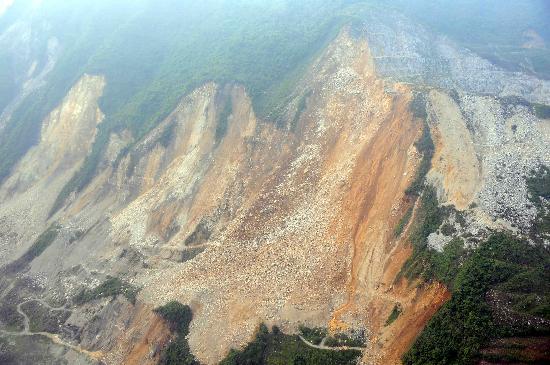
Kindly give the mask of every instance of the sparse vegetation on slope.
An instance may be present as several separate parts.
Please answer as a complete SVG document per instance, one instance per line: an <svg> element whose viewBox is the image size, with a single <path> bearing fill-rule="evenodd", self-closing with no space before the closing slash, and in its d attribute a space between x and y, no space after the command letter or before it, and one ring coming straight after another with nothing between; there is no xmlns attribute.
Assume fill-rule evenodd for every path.
<svg viewBox="0 0 550 365"><path fill-rule="evenodd" d="M92 289L83 289L77 294L73 300L76 305L81 305L94 300L122 295L133 304L135 303L137 294L139 289L132 285L118 278L109 276L105 281L98 286Z"/></svg>
<svg viewBox="0 0 550 365"><path fill-rule="evenodd" d="M537 217L532 228L532 235L535 240L550 239L550 169L546 166L540 166L537 171L533 171L531 176L527 178L527 183L529 194L529 198L537 209L538 213Z"/></svg>
<svg viewBox="0 0 550 365"><path fill-rule="evenodd" d="M533 106L535 114L538 118L543 119L550 119L550 106L541 104L534 104Z"/></svg>
<svg viewBox="0 0 550 365"><path fill-rule="evenodd" d="M407 188L406 193L407 195L416 196L420 195L424 186L425 178L431 167L431 162L435 149L428 125L425 121L422 136L419 141L415 143L418 152L422 154L422 158L419 166L416 172L415 178L409 187Z"/></svg>

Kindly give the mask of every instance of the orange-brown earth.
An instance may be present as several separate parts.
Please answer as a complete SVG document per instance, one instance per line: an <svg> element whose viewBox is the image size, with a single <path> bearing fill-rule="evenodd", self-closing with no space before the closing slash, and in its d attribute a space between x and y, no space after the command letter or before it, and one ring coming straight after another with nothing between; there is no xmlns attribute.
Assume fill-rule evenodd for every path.
<svg viewBox="0 0 550 365"><path fill-rule="evenodd" d="M421 122L413 119L409 109L411 91L407 86L391 84L377 77L367 44L343 33L312 68L296 97L308 94L306 106L294 129L288 132L256 119L249 100L243 88L233 87L229 93L233 111L227 134L217 146L213 138L219 112L210 108L220 90L212 85L202 89L189 104L200 106L202 116L193 111L180 138L189 146L179 151L166 169L146 167L147 185L137 199L113 218L113 238L139 246L172 236L163 248L171 252L188 249L185 243L201 225L209 231L208 238L199 242L206 250L190 261L168 265L159 262L140 278L145 284L141 299L159 305L173 298L191 304L195 310L189 339L192 350L204 363L215 363L225 355L230 347L242 346L250 340L259 322L276 323L287 331L294 331L299 323L325 326L330 323L331 329L363 328L374 335L397 300L380 290L389 259L397 265L405 259L392 258L398 246L393 237L394 228L405 208L404 191L413 177L418 158L414 142L420 134ZM412 288L395 294L418 329L446 298L444 289L432 288L422 291ZM417 331L390 345L394 354L403 353ZM159 227L172 227L184 222L176 234L168 234ZM381 354L376 335L371 350ZM163 159L152 153L154 165ZM202 169L201 161L208 161L208 169ZM429 300L436 302L425 309ZM177 174L184 167L185 175Z"/></svg>
<svg viewBox="0 0 550 365"><path fill-rule="evenodd" d="M409 86L393 83L378 77L366 40L353 38L344 30L311 67L290 97L279 125L258 119L245 89L238 85L220 86L210 82L186 96L170 116L140 141L134 141L128 131L113 134L97 177L51 219L67 227L78 226L85 232L80 245L54 246L36 262L46 268L52 251L65 255L63 265L84 264L102 269L111 267L141 289L136 306L123 327L110 334L114 338L101 348L107 363L151 363L156 360L154 347L162 345L170 336L165 326L150 310L173 299L190 305L194 314L189 339L191 350L204 364L216 364L233 347L243 346L250 341L260 322L279 325L285 332L296 332L298 325L329 326L331 330L366 329L369 341L363 360L382 364L396 363L427 321L450 294L442 286L417 287L416 283L393 283L397 272L410 254L406 241L394 238L394 228L411 203L403 193L414 177L419 157L413 142L421 135L422 123L408 111L412 95ZM63 150L47 149L42 153L56 155L75 150L79 158L69 164L73 173L89 149L102 115L95 103L103 88L103 79L98 78L89 98L89 119L67 118L50 132L67 137ZM216 140L216 133L226 101L232 105L225 135ZM396 302L402 305L403 313L391 326L383 326ZM31 216L39 221L51 207L55 193L41 205L40 215ZM141 263L130 260L126 267L119 262L130 250ZM129 153L114 164L118 151L130 145ZM80 143L85 131L89 136L87 144ZM63 183L70 175L63 170ZM302 99L306 107L299 111Z"/></svg>

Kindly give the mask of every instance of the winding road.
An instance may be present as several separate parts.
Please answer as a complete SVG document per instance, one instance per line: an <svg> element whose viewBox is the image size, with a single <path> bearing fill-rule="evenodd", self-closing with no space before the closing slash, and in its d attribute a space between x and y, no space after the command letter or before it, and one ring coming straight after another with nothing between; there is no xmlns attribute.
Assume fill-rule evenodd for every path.
<svg viewBox="0 0 550 365"><path fill-rule="evenodd" d="M101 352L92 352L84 349L79 345L74 345L65 341L59 337L59 335L46 332L30 332L30 321L28 316L21 308L24 304L35 301L47 306L51 310L63 310L68 311L66 305L55 308L50 305L42 299L30 299L18 304L16 308L18 313L23 317L24 329L19 332L5 331L7 330L0 330L1 333L12 336L25 336L40 335L48 338L55 344L66 347L85 355L96 361L101 358Z"/></svg>
<svg viewBox="0 0 550 365"><path fill-rule="evenodd" d="M335 347L331 347L324 345L326 338L323 339L320 345L316 345L310 342L300 335L298 335L299 337L302 341L303 342L310 347L317 349L323 350L338 351L347 351L352 350L361 351L361 352L366 349L363 347L353 347L345 346Z"/></svg>

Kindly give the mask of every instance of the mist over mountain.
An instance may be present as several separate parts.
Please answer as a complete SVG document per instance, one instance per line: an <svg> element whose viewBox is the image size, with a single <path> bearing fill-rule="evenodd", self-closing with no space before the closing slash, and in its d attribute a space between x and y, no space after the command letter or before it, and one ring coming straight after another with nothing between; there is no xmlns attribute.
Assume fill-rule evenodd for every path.
<svg viewBox="0 0 550 365"><path fill-rule="evenodd" d="M550 361L550 2L543 0L300 0L0 0L0 364L542 364Z"/></svg>

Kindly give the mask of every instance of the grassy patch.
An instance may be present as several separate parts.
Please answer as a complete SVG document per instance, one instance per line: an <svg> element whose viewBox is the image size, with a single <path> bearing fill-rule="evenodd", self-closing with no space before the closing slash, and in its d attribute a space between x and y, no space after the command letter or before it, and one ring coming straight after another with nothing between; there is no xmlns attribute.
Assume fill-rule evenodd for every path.
<svg viewBox="0 0 550 365"><path fill-rule="evenodd" d="M332 364L336 365L355 364L357 359L361 353L353 350L345 351L335 351L314 349L308 346L295 335L293 336L283 334L277 327L273 327L272 331L262 324L254 340L241 350L231 350L229 354L219 365L250 365L254 364L263 365L319 365Z"/></svg>
<svg viewBox="0 0 550 365"><path fill-rule="evenodd" d="M397 303L392 310L392 311L387 319L385 323L385 326L389 326L390 325L400 316L402 312L402 308L400 304L398 303Z"/></svg>
<svg viewBox="0 0 550 365"><path fill-rule="evenodd" d="M135 304L137 292L140 290L134 286L115 277L108 276L106 280L102 284L92 289L84 289L81 291L74 297L73 302L77 305L81 305L94 300L110 297L115 297L119 295L123 295L127 299L133 304Z"/></svg>
<svg viewBox="0 0 550 365"><path fill-rule="evenodd" d="M157 308L153 311L160 316L169 324L170 329L177 335L162 352L159 364L162 365L197 365L199 364L191 352L186 337L189 332L189 325L192 319L192 312L189 306L180 303L176 301L172 301L163 306Z"/></svg>

